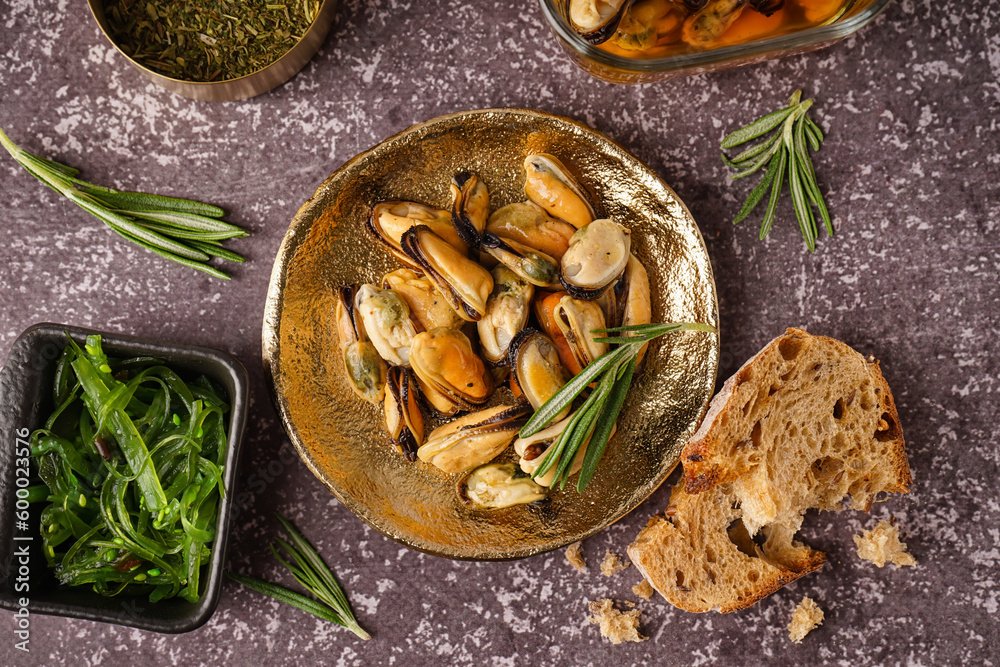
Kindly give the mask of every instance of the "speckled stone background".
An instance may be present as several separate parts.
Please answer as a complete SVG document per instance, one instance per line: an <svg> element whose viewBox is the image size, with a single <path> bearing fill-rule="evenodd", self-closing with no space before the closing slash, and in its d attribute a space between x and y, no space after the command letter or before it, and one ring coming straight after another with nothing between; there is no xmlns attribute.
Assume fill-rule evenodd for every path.
<svg viewBox="0 0 1000 667"><path fill-rule="evenodd" d="M336 567L372 640L367 642L227 582L219 609L206 627L173 637L54 617L32 617L30 654L15 650L12 615L0 620L0 664L392 664L559 665L694 664L979 665L1000 663L1000 360L1000 267L998 173L1000 166L1000 6L990 0L898 2L860 34L821 52L728 72L627 89L598 82L575 68L559 50L534 1L503 9L483 0L345 1L325 48L295 80L268 95L240 103L210 104L178 98L146 82L105 42L82 1L8 0L0 4L0 126L28 149L80 166L94 182L192 196L223 205L253 236L234 245L250 258L225 284L133 248L0 157L0 305L0 359L24 327L45 320L214 346L238 355L253 375L246 474L259 476L231 537L230 567L270 578L283 577L267 552L275 508L292 516ZM510 563L451 562L409 551L368 528L335 501L294 457L270 403L259 363L261 317L272 260L292 215L325 177L352 156L409 125L444 113L491 106L533 106L582 120L625 145L676 189L700 223L715 269L723 330L721 380L789 324L836 337L878 358L897 399L914 477L913 491L864 513L808 514L802 538L829 553L828 565L742 613L693 615L633 595L634 567L607 579L596 568L606 549L620 553L668 496L664 487L626 519L583 544L591 571L577 574L559 552ZM806 254L787 202L768 241L758 242L752 223L734 228L729 222L750 186L728 181L716 148L723 133L780 103L797 86L816 99L816 116L830 134L817 162L838 233ZM878 569L857 559L851 535L894 516L919 567ZM587 621L586 601L603 597L638 602L647 643L610 646ZM796 647L784 631L794 605L807 593L826 611L826 622Z"/></svg>

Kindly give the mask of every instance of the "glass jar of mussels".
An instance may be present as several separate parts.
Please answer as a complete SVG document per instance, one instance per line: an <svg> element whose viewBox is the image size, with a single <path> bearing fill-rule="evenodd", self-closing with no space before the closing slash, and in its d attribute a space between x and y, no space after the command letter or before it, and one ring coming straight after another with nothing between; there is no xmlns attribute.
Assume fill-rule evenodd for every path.
<svg viewBox="0 0 1000 667"><path fill-rule="evenodd" d="M835 43L869 23L888 5L890 0L540 0L543 12L563 46L578 65L597 78L614 83L645 83L690 74L698 74L810 51Z"/></svg>

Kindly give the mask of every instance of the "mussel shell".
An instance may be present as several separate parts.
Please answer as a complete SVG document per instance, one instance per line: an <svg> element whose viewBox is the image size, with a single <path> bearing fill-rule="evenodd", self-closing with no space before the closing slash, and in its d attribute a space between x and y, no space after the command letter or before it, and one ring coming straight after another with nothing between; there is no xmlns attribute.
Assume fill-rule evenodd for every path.
<svg viewBox="0 0 1000 667"><path fill-rule="evenodd" d="M530 314L530 306L535 287L522 279L505 266L501 265L493 269L494 288L487 303L486 312L483 318L477 322L481 351L487 362L494 365L505 364L510 345L517 333L526 327Z"/></svg>
<svg viewBox="0 0 1000 667"><path fill-rule="evenodd" d="M368 338L385 361L393 365L409 365L409 351L412 338L417 332L415 326L411 320L409 308L405 300L391 290L383 290L372 284L365 284L360 287L355 296L355 310L364 324L364 328Z"/></svg>
<svg viewBox="0 0 1000 667"><path fill-rule="evenodd" d="M596 219L596 213L587 196L565 166L554 156L547 154L533 154L526 157L523 164L526 172L524 190L529 199L543 208L551 215L567 222L578 229Z"/></svg>
<svg viewBox="0 0 1000 667"><path fill-rule="evenodd" d="M631 235L628 229L608 219L600 219L578 229L561 261L561 280L563 287L576 299L590 300L598 298L606 288L618 279L627 266L631 245Z"/></svg>
<svg viewBox="0 0 1000 667"><path fill-rule="evenodd" d="M454 226L463 241L470 247L477 247L481 237L486 227L489 214L489 192L485 182L474 173L466 172L460 172L454 176L451 186L452 202L451 214Z"/></svg>
<svg viewBox="0 0 1000 667"><path fill-rule="evenodd" d="M488 271L465 256L424 225L418 225L404 232L402 239L402 248L411 259L416 262L459 316L468 321L478 321L484 315L486 302L493 287L493 279Z"/></svg>
<svg viewBox="0 0 1000 667"><path fill-rule="evenodd" d="M520 504L539 503L547 500L546 489L535 483L530 477L519 472L516 465L512 463L500 463L483 465L473 470L459 482L457 489L460 500L474 509L499 509Z"/></svg>
<svg viewBox="0 0 1000 667"><path fill-rule="evenodd" d="M630 254L629 262L621 278L615 285L614 291L617 304L616 318L608 327L626 326L650 323L652 316L649 278L645 268L635 256ZM637 364L642 362L649 344L648 342L641 347L637 357Z"/></svg>
<svg viewBox="0 0 1000 667"><path fill-rule="evenodd" d="M495 211L488 220L486 231L506 239L515 241L546 254L557 260L561 259L569 245L569 241L577 229L565 221L552 217L539 204L529 201L510 204Z"/></svg>
<svg viewBox="0 0 1000 667"><path fill-rule="evenodd" d="M335 309L335 320L340 345L342 349L352 343L367 341L363 324L356 314L354 306L357 287L353 285L342 285L337 290L337 301Z"/></svg>
<svg viewBox="0 0 1000 667"><path fill-rule="evenodd" d="M569 23L573 28L583 39L592 44L597 45L606 41L614 35L622 18L632 4L634 0L570 0L568 12ZM600 10L597 5L608 5L610 10L604 15ZM615 1L620 3L618 7L614 7Z"/></svg>
<svg viewBox="0 0 1000 667"><path fill-rule="evenodd" d="M463 321L429 279L409 268L401 268L386 274L381 281L383 289L391 289L403 299L409 307L411 316L420 331L441 327L461 328Z"/></svg>
<svg viewBox="0 0 1000 667"><path fill-rule="evenodd" d="M555 345L549 337L535 329L525 329L516 336L510 346L509 355L513 380L522 394L536 410L557 392L570 378L560 359Z"/></svg>
<svg viewBox="0 0 1000 667"><path fill-rule="evenodd" d="M488 253L499 261L524 280L539 287L547 287L559 283L559 262L550 256L534 249L512 240L502 238L488 232L482 236L481 247Z"/></svg>
<svg viewBox="0 0 1000 667"><path fill-rule="evenodd" d="M784 7L785 0L749 0L750 3L754 10L768 17Z"/></svg>
<svg viewBox="0 0 1000 667"><path fill-rule="evenodd" d="M447 473L463 472L488 462L501 453L517 435L531 413L531 408L524 401L512 406L498 406L470 413L437 428L429 434L424 444L418 450L417 455L420 460L430 463Z"/></svg>
<svg viewBox="0 0 1000 667"><path fill-rule="evenodd" d="M548 448L553 445L571 421L572 415L555 423L527 438L517 438L514 442L514 451L520 457L519 464L521 470L530 475L534 473L544 460ZM581 470L590 439L589 435L585 442L581 445L570 466L567 478L577 473ZM536 483L544 487L551 486L556 470L555 465L543 475L532 478ZM617 431L614 425L611 436Z"/></svg>
<svg viewBox="0 0 1000 667"><path fill-rule="evenodd" d="M386 385L384 408L386 425L391 439L409 461L415 461L418 448L422 445L424 436L424 423L417 399L417 392L410 375L410 371L401 366L394 366L389 370Z"/></svg>
<svg viewBox="0 0 1000 667"><path fill-rule="evenodd" d="M492 376L481 359L473 351L469 340L461 331L445 328L439 328L417 334L411 341L410 362L422 389L433 406L446 414L455 413L439 409L435 401L437 393L464 410L473 409L490 399L494 386Z"/></svg>
<svg viewBox="0 0 1000 667"><path fill-rule="evenodd" d="M367 222L368 229L388 250L407 266L418 269L421 267L402 250L401 243L402 235L410 228L419 224L427 226L463 254L468 253L468 247L453 224L451 213L418 203L398 200L379 202L372 209Z"/></svg>

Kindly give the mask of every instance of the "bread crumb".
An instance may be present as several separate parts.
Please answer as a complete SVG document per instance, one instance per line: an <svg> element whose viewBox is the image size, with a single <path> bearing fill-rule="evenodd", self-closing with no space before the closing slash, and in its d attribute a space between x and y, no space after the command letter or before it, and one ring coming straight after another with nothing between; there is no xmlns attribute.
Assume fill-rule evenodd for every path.
<svg viewBox="0 0 1000 667"><path fill-rule="evenodd" d="M915 566L917 563L914 557L906 551L906 544L900 541L898 528L887 521L881 520L873 530L865 530L862 535L853 537L859 558L870 561L880 568L884 566L887 562L891 562L898 566Z"/></svg>
<svg viewBox="0 0 1000 667"><path fill-rule="evenodd" d="M616 572L627 569L630 564L629 562L622 562L617 555L608 550L606 550L605 556L600 566L602 574L607 577L613 576Z"/></svg>
<svg viewBox="0 0 1000 667"><path fill-rule="evenodd" d="M568 562L581 573L585 573L587 569L586 567L586 563L582 555L582 542L578 541L570 545L566 548L565 555Z"/></svg>
<svg viewBox="0 0 1000 667"><path fill-rule="evenodd" d="M599 623L601 635L616 645L626 642L641 642L649 639L640 635L638 631L641 611L637 608L624 613L615 609L612 600L608 599L602 600L589 602L589 608L593 616L587 619L592 623Z"/></svg>
<svg viewBox="0 0 1000 667"><path fill-rule="evenodd" d="M824 619L824 614L822 610L812 599L807 596L805 596L793 613L788 628L790 638L794 643L799 644L807 634L820 625L821 625Z"/></svg>
<svg viewBox="0 0 1000 667"><path fill-rule="evenodd" d="M646 600L651 598L655 591L650 581L644 578L640 583L632 587L632 590L634 594Z"/></svg>

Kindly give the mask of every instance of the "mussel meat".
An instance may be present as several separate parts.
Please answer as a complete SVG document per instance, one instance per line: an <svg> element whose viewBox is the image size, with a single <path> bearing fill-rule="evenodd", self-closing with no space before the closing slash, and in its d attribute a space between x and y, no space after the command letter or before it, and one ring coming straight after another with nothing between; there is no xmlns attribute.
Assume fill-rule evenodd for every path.
<svg viewBox="0 0 1000 667"><path fill-rule="evenodd" d="M577 230L570 242L570 246L561 261L561 280L564 287L574 298L586 300L596 299L610 285L619 278L626 267L630 255L631 239L630 230L608 219L600 219L593 222Z"/></svg>
<svg viewBox="0 0 1000 667"><path fill-rule="evenodd" d="M515 241L501 238L488 232L482 236L481 247L488 253L524 280L539 287L547 287L559 283L559 262L548 255Z"/></svg>
<svg viewBox="0 0 1000 667"><path fill-rule="evenodd" d="M392 290L404 300L410 309L410 315L421 332L439 327L460 328L464 321L452 308L430 280L408 268L401 268L387 274L380 280L383 288Z"/></svg>
<svg viewBox="0 0 1000 667"><path fill-rule="evenodd" d="M618 306L616 318L608 326L627 326L650 323L652 315L651 310L650 287L648 275L643 265L634 255L630 254L626 269L621 278L615 285L614 290L616 302ZM637 365L642 362L649 343L647 342L641 347L636 360Z"/></svg>
<svg viewBox="0 0 1000 667"><path fill-rule="evenodd" d="M418 203L403 201L387 201L375 204L368 219L368 228L377 239L381 242L399 259L407 266L420 269L419 265L401 249L401 239L405 231L418 224L427 226L462 254L467 254L468 247L453 224L451 213Z"/></svg>
<svg viewBox="0 0 1000 667"><path fill-rule="evenodd" d="M385 421L391 440L409 461L415 461L418 448L422 445L424 436L424 423L417 399L417 389L414 385L409 370L401 366L393 366L388 373L384 405Z"/></svg>
<svg viewBox="0 0 1000 667"><path fill-rule="evenodd" d="M471 413L439 427L430 433L423 446L418 449L417 455L420 460L434 465L446 473L459 473L489 462L506 448L526 422L531 409L526 403L520 402L514 406L498 406Z"/></svg>
<svg viewBox="0 0 1000 667"><path fill-rule="evenodd" d="M705 47L722 35L741 14L748 0L710 0L703 8L688 17L685 21L682 28L682 40L687 44L698 47Z"/></svg>
<svg viewBox="0 0 1000 667"><path fill-rule="evenodd" d="M609 344L595 342L602 334L594 334L590 331L606 328L604 313L600 305L594 301L584 301L575 299L567 294L560 299L553 309L553 318L556 326L567 342L567 346L572 356L572 364L563 359L572 374L576 374L607 351Z"/></svg>
<svg viewBox="0 0 1000 667"><path fill-rule="evenodd" d="M577 228L587 225L596 218L596 213L582 189L563 164L554 156L547 154L534 154L526 157L524 163L526 174L524 190L529 199L543 208L551 215L567 222Z"/></svg>
<svg viewBox="0 0 1000 667"><path fill-rule="evenodd" d="M557 260L561 259L569 245L569 241L577 229L565 221L551 217L541 206L530 201L507 205L494 212L488 220L486 231L506 239L515 241L546 254Z"/></svg>
<svg viewBox="0 0 1000 667"><path fill-rule="evenodd" d="M534 473L542 463L549 448L556 442L571 420L571 416L557 422L527 438L519 438L514 441L514 451L520 457L519 464L522 471L530 475ZM582 467L587 448L590 442L590 436L581 446L570 465L567 478L579 472ZM556 470L554 465L545 474L533 478L535 482L542 486L547 487L551 486ZM612 437L616 429L616 425L612 430Z"/></svg>
<svg viewBox="0 0 1000 667"><path fill-rule="evenodd" d="M500 265L492 270L494 288L487 303L485 316L477 322L481 350L485 360L494 365L505 364L510 345L515 335L526 326L530 313L530 305L534 291L534 286L522 279L505 266Z"/></svg>
<svg viewBox="0 0 1000 667"><path fill-rule="evenodd" d="M492 394L494 386L492 376L481 359L473 351L469 339L460 331L448 328L437 328L427 332L420 333L412 338L409 359L419 385L430 403L440 414L451 415L460 410L470 410L486 402Z"/></svg>
<svg viewBox="0 0 1000 667"><path fill-rule="evenodd" d="M342 360L344 364L346 376L353 391L363 400L373 403L381 402L384 396L387 373L386 364L379 355L374 345L367 340L364 327L354 312L355 287L350 284L338 288L338 297L335 314Z"/></svg>
<svg viewBox="0 0 1000 667"><path fill-rule="evenodd" d="M404 232L402 239L402 249L425 273L459 316L468 321L478 321L484 315L486 302L493 287L492 277L488 271L451 246L427 226L418 225Z"/></svg>
<svg viewBox="0 0 1000 667"><path fill-rule="evenodd" d="M458 233L468 246L476 247L486 227L489 214L489 192L485 183L475 174L468 172L461 172L454 176L451 186L452 202L452 209L451 213L454 226Z"/></svg>
<svg viewBox="0 0 1000 667"><path fill-rule="evenodd" d="M647 50L655 46L661 35L666 34L680 25L680 19L679 12L668 20L663 19L674 10L669 0L637 0L623 16L617 28L614 38L614 43L619 47L628 51L640 51Z"/></svg>
<svg viewBox="0 0 1000 667"><path fill-rule="evenodd" d="M521 395L525 397L536 411L561 388L570 378L561 362L555 345L549 337L534 329L526 329L517 334L511 344L509 355L511 365L512 381ZM568 412L568 406L561 414Z"/></svg>
<svg viewBox="0 0 1000 667"><path fill-rule="evenodd" d="M619 23L631 4L633 0L569 0L569 19L572 26L582 38L594 45L601 44L614 35Z"/></svg>
<svg viewBox="0 0 1000 667"><path fill-rule="evenodd" d="M458 484L458 494L462 502L476 509L498 509L520 504L537 503L547 499L546 489L534 482L531 478L518 470L516 465L512 463L482 465L474 470Z"/></svg>
<svg viewBox="0 0 1000 667"><path fill-rule="evenodd" d="M408 365L411 340L417 331L410 317L409 307L401 297L391 290L383 290L372 284L364 284L356 292L354 309L363 322L367 336L385 361L392 365Z"/></svg>

